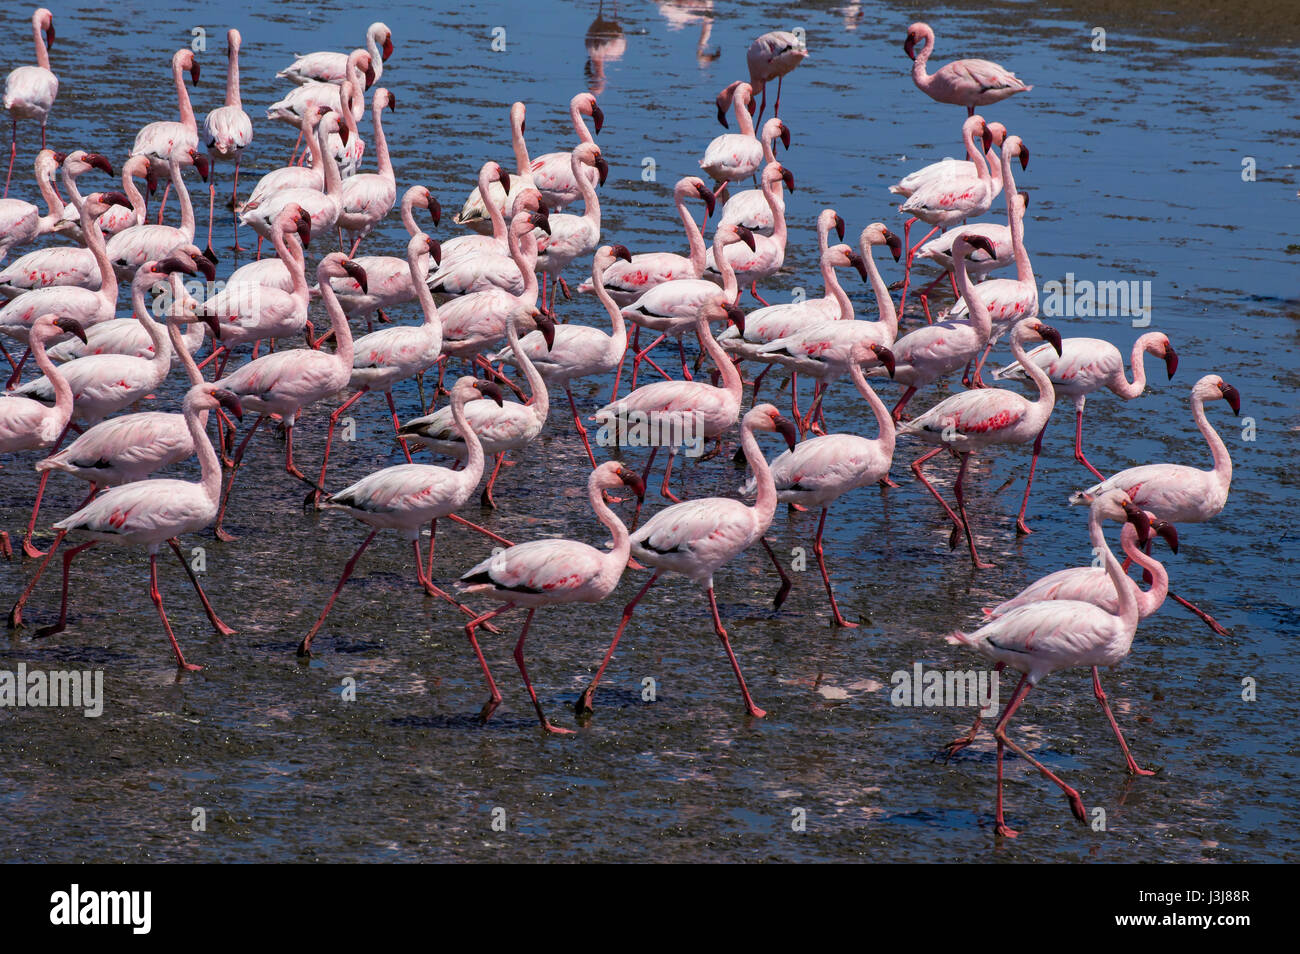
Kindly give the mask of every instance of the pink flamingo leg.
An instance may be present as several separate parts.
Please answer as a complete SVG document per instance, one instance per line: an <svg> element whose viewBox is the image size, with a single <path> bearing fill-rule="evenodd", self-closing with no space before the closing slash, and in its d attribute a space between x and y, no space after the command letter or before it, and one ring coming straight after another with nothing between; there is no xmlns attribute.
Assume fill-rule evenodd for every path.
<svg viewBox="0 0 1300 954"><path fill-rule="evenodd" d="M593 711L594 693L604 672L614 653L622 635L635 610L636 606L658 579L660 571L656 571L624 608L620 622L612 641L594 677L575 704L575 714L584 715Z"/></svg>
<svg viewBox="0 0 1300 954"><path fill-rule="evenodd" d="M513 546L512 542L497 534L456 514L452 513L447 515L448 519L474 530L482 534L506 547Z"/></svg>
<svg viewBox="0 0 1300 954"><path fill-rule="evenodd" d="M232 189L231 207L233 213L238 205L238 186L240 159L240 154L237 152L235 160L235 168ZM239 244L238 236L239 218L238 214L234 212L234 244L230 247L232 251L238 252L247 250Z"/></svg>
<svg viewBox="0 0 1300 954"><path fill-rule="evenodd" d="M1081 822L1087 822L1086 811L1080 794L1006 735L1006 726L1032 687L1027 683L1027 676L1023 676L1016 690L994 731L998 744L998 795L996 828L997 834L1015 838L1016 832L1005 825L1002 807L1002 776L1003 746L1008 746L1037 769L1064 792L1074 815Z"/></svg>
<svg viewBox="0 0 1300 954"><path fill-rule="evenodd" d="M728 656L731 666L739 684L747 711L750 716L756 718L763 718L767 713L755 705L751 697L744 679L736 657L729 641L727 633L721 621L717 606L713 587L709 585L706 589L714 624L715 630Z"/></svg>
<svg viewBox="0 0 1300 954"><path fill-rule="evenodd" d="M773 601L773 610L780 610L792 587L792 582L770 544L765 537L760 537L760 541L767 553L782 582L780 587Z"/></svg>
<svg viewBox="0 0 1300 954"><path fill-rule="evenodd" d="M915 387L909 386L904 392L898 403L893 407L892 416L895 422L899 422L903 416L903 412L905 408L917 391Z"/></svg>
<svg viewBox="0 0 1300 954"><path fill-rule="evenodd" d="M337 422L342 414L352 405L362 398L368 391L369 387L362 387L334 411L330 418L323 460L321 469L315 490L308 496L308 503L318 510L320 498L324 485L333 436ZM394 417L396 420L396 413L394 409ZM409 451L407 455L409 462Z"/></svg>
<svg viewBox="0 0 1300 954"><path fill-rule="evenodd" d="M198 596L208 618L218 636L225 637L235 634L235 630L226 625L217 615L201 585L193 569L182 553L179 542L176 538L171 538L168 543L185 570Z"/></svg>
<svg viewBox="0 0 1300 954"><path fill-rule="evenodd" d="M169 180L165 187L163 196L160 204L157 221L157 224L162 224L166 205L168 200L171 184Z"/></svg>
<svg viewBox="0 0 1300 954"><path fill-rule="evenodd" d="M1082 429L1084 409L1080 406L1076 411L1075 459L1093 473L1099 480L1104 481L1105 477L1086 458L1083 451L1082 442Z"/></svg>
<svg viewBox="0 0 1300 954"><path fill-rule="evenodd" d="M483 508L497 509L492 491L503 462L505 455L504 453L495 454L496 460L491 475L485 487L480 496L480 503Z"/></svg>
<svg viewBox="0 0 1300 954"><path fill-rule="evenodd" d="M424 572L418 536L412 542L414 551L417 575L417 580L428 595L435 596L454 606L470 619L475 619L479 614L467 606L461 603L449 594L434 584L431 577L432 565L432 536L430 549L429 574ZM488 623L485 628L494 634L500 631Z"/></svg>
<svg viewBox="0 0 1300 954"><path fill-rule="evenodd" d="M523 654L523 648L531 622L535 613L535 608L530 608L514 650L514 657L521 674L542 726L550 734L574 734L572 730L556 727L549 722L543 712L535 690L528 675Z"/></svg>
<svg viewBox="0 0 1300 954"><path fill-rule="evenodd" d="M908 291L910 284L910 273L915 253L921 247L935 234L940 231L940 227L934 226L918 243L907 248L904 284L897 314L900 320L904 318ZM907 226L905 226L905 243L906 241Z"/></svg>
<svg viewBox="0 0 1300 954"><path fill-rule="evenodd" d="M214 530L215 537L224 542L231 542L237 538L223 529L224 517L237 473L241 465L244 454L250 441L265 419L265 415L259 415L237 449L230 469L230 473L224 493L222 497Z"/></svg>
<svg viewBox="0 0 1300 954"><path fill-rule="evenodd" d="M173 632L163 605L162 597L158 587L157 566L157 552L150 552L150 597L156 607L180 669L187 671L197 671L201 669L199 665L188 663L185 659Z"/></svg>
<svg viewBox="0 0 1300 954"><path fill-rule="evenodd" d="M947 743L943 750L945 764L958 752L971 744L974 740L982 724L983 714L977 712L974 722L966 735ZM1001 673L1005 667L1005 663L999 661L994 667L994 672Z"/></svg>
<svg viewBox="0 0 1300 954"><path fill-rule="evenodd" d="M662 496L676 503L680 503L681 499L672 492L670 485L671 475L677 452L676 447L669 448L669 454L660 491Z"/></svg>
<svg viewBox="0 0 1300 954"><path fill-rule="evenodd" d="M593 470L597 467L592 449L588 440L587 430L581 422L580 416L570 387L566 384L566 391L571 407L576 428L580 435Z"/></svg>
<svg viewBox="0 0 1300 954"><path fill-rule="evenodd" d="M1157 773L1139 767L1133 757L1110 707L1105 693L1100 682L1098 668L1094 665L1092 672L1094 694L1104 711L1123 753L1129 773L1138 776L1151 776Z"/></svg>
<svg viewBox="0 0 1300 954"><path fill-rule="evenodd" d="M1029 535L1032 531L1028 527L1024 519L1028 504L1036 467L1041 451L1043 437L1047 426L1045 423L1036 438L1034 443L1031 463L1021 507L1017 517L1016 526L1018 535Z"/></svg>
<svg viewBox="0 0 1300 954"><path fill-rule="evenodd" d="M21 379L22 371L30 355L30 348L28 348L15 366L13 371L5 386L6 390L11 390L15 388Z"/></svg>
<svg viewBox="0 0 1300 954"><path fill-rule="evenodd" d="M11 151L3 198L7 198L13 168L16 156L17 146L16 142L17 130L17 120L15 117L12 121Z"/></svg>
<svg viewBox="0 0 1300 954"><path fill-rule="evenodd" d="M962 452L961 461L954 487L954 491L974 567L978 569L994 568L994 564L988 563L981 560L977 551L965 506L964 489L964 480L968 465L971 458L970 452Z"/></svg>
<svg viewBox="0 0 1300 954"><path fill-rule="evenodd" d="M351 575L360 557L378 533L376 528L369 533L352 556L346 563L341 577L316 623L297 648L297 656L304 657L311 655L311 643L324 622L341 590Z"/></svg>
<svg viewBox="0 0 1300 954"><path fill-rule="evenodd" d="M94 545L95 541L88 542L64 551L62 558L61 602L59 618L56 623L38 628L35 634L36 638L41 638L59 633L66 629L68 602L70 567L72 562L76 555Z"/></svg>
<svg viewBox="0 0 1300 954"><path fill-rule="evenodd" d="M938 447L926 453L912 463L911 468L915 475L940 504L954 525L955 531L959 532L965 527L962 521L944 499L937 489L926 479L921 469L923 464L943 451L944 447Z"/></svg>
<svg viewBox="0 0 1300 954"><path fill-rule="evenodd" d="M36 496L22 546L23 553L31 559L39 558L45 555L44 551L39 550L33 543L35 528L43 496L51 471L46 469L41 475ZM70 420L49 451L49 456L57 453L66 437L71 424ZM95 494L93 483L90 498Z"/></svg>
<svg viewBox="0 0 1300 954"><path fill-rule="evenodd" d="M514 608L515 604L507 603L495 609L475 618L466 625L465 630L485 677L491 695L479 713L481 721L487 721L502 701L502 697L496 685L484 656L475 636L475 631L477 627L486 623L497 616Z"/></svg>
<svg viewBox="0 0 1300 954"><path fill-rule="evenodd" d="M1187 609L1199 618L1218 635L1230 637L1231 633L1215 620L1215 618L1192 603L1169 591L1168 596L1180 605Z"/></svg>
<svg viewBox="0 0 1300 954"><path fill-rule="evenodd" d="M836 601L833 589L824 559L823 550L823 532L826 519L829 508L822 508L814 549L833 613L834 621L837 626L849 628L857 628L858 624L847 621L841 614Z"/></svg>

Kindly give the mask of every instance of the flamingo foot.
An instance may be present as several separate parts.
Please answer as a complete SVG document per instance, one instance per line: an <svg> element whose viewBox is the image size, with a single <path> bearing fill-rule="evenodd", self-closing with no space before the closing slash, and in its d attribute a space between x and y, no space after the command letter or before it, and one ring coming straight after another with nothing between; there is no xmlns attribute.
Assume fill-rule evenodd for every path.
<svg viewBox="0 0 1300 954"><path fill-rule="evenodd" d="M221 542L229 543L238 539L238 536L232 534L223 528L219 527L214 530L214 536Z"/></svg>
<svg viewBox="0 0 1300 954"><path fill-rule="evenodd" d="M1014 838L1018 837L1018 832L1002 822L998 822L995 827L995 834L1001 837Z"/></svg>
<svg viewBox="0 0 1300 954"><path fill-rule="evenodd" d="M502 700L499 694L490 698L481 709L478 717L481 722L486 723L495 711L500 705Z"/></svg>
<svg viewBox="0 0 1300 954"><path fill-rule="evenodd" d="M567 735L576 734L574 730L572 730L555 726L548 721L542 724L546 732L557 735Z"/></svg>
<svg viewBox="0 0 1300 954"><path fill-rule="evenodd" d="M1016 531L1018 536L1023 536L1031 534L1033 532L1024 521L1022 517L1018 517L1016 523Z"/></svg>
<svg viewBox="0 0 1300 954"><path fill-rule="evenodd" d="M46 551L41 550L32 543L30 535L24 538L22 546L22 550L25 556L31 559L38 559L46 556Z"/></svg>
<svg viewBox="0 0 1300 954"><path fill-rule="evenodd" d="M12 560L14 555L13 548L7 531L0 531L0 552L6 560Z"/></svg>

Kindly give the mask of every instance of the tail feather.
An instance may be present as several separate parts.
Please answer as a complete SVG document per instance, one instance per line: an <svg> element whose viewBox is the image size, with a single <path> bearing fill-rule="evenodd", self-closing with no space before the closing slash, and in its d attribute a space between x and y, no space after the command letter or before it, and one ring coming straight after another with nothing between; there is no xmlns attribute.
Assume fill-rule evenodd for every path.
<svg viewBox="0 0 1300 954"><path fill-rule="evenodd" d="M945 641L951 645L975 646L977 642L971 635L961 631L954 631L945 637Z"/></svg>

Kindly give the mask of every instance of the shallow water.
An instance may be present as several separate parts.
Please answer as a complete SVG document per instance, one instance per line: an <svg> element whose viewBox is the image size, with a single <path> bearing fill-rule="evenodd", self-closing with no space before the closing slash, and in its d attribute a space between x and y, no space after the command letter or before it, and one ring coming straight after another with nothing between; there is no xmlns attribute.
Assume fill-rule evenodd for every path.
<svg viewBox="0 0 1300 954"><path fill-rule="evenodd" d="M834 631L812 561L779 614L769 610L776 579L759 550L718 572L719 605L764 720L746 720L701 594L683 579L667 579L647 596L604 680L593 719L574 737L543 738L510 658L519 616L482 641L506 701L486 726L474 718L486 692L457 615L416 588L408 548L392 534L376 538L305 663L293 655L363 531L341 513L301 514L301 488L282 473L283 445L259 435L231 505L232 545L200 533L184 543L205 549L207 592L238 635L214 639L172 557L159 562L177 638L204 671L177 679L149 598L144 554L97 547L76 563L70 629L46 641L16 632L0 648L1 668L102 668L107 701L98 720L74 710L0 708L0 857L9 860L943 860L1274 861L1297 858L1295 657L1300 609L1294 590L1298 329L1293 18L1273 4L1231 18L1188 2L1162 18L1114 3L926 9L940 37L936 65L969 54L1000 60L1036 88L984 112L1024 138L1034 158L1016 181L1032 193L1027 238L1038 279L1150 280L1153 329L1167 331L1183 359L1177 377L1127 405L1108 393L1088 402L1086 450L1103 471L1160 459L1209 465L1186 404L1191 383L1214 371L1239 388L1255 440L1220 402L1208 410L1235 458L1232 498L1215 522L1182 528L1182 552L1167 561L1175 591L1211 610L1233 633L1221 639L1173 603L1141 625L1132 657L1104 683L1138 761L1162 772L1130 781L1082 670L1049 677L1018 713L1012 733L1106 814L1105 832L1074 822L1057 791L1021 761L1009 763L1006 793L1015 842L992 838L994 746L987 735L947 767L932 756L970 720L971 710L891 707L890 674L913 667L978 668L981 662L940 638L1042 574L1089 560L1085 511L1064 506L1068 493L1093 481L1070 455L1068 404L1051 424L1024 540L1012 528L1028 453L1012 448L982 457L970 481L981 547L998 568L975 574L907 465L919 450L900 442L893 491L857 490L832 510L825 546L843 611L862 628ZM914 4L813 4L786 22L759 4L710 4L605 4L602 19L621 24L627 52L603 66L604 235L637 251L683 246L669 191L717 132L711 99L743 70L746 43L764 29L804 27L813 56L787 82L781 111L792 131L791 245L784 272L765 286L771 301L818 288L813 227L819 209L833 204L856 233L874 219L902 228L886 186L922 163L959 152L960 109L935 104L912 87L901 46ZM584 40L597 3L478 4L467 14L396 0L382 10L398 47L381 80L400 100L386 126L401 188L424 182L453 213L485 158L509 159L507 104L525 99L532 155L569 145L567 99L586 85ZM295 133L260 117L285 90L272 77L297 51L351 48L377 11L331 13L318 3L236 3L217 21L212 6L176 3L162 22L142 4L58 6L54 65L62 84L49 135L56 149L95 148L120 163L143 122L174 116L167 57L200 26L208 31L196 112L220 105L226 26L244 31L243 95L257 132L242 173L245 187L286 157ZM545 436L501 477L497 513L465 512L515 541L555 534L601 541L585 500L586 467L560 394ZM527 643L530 672L552 720L575 728L571 709L644 572L630 572L606 605L542 611ZM336 446L333 489L398 459L381 401L369 396L356 410L358 441ZM440 528L435 576L446 583L489 552L485 540L449 523ZM21 528L36 485L28 455L4 461L0 521ZM729 449L717 459L681 470L692 496L735 492ZM1127 318L1052 318L1064 334L1106 336L1126 351L1139 333ZM779 552L810 546L818 515L779 512L769 535ZM834 429L875 429L844 381L827 406ZM30 58L27 15L9 8L1 22L13 66ZM55 477L43 510L46 526L76 505L82 484ZM300 460L319 461L326 415L319 407L299 427ZM59 590L52 572L27 611L33 625L54 617ZM406 237L394 215L364 251L399 255ZM0 565L0 596L18 593L31 565ZM561 306L568 321L605 323L593 299ZM575 392L587 412L604 403L608 380ZM176 374L154 404L171 409L182 391ZM228 213L214 241L230 274ZM414 386L397 392L403 416L419 409ZM872 307L865 287L848 285L860 313ZM1094 26L1107 29L1107 51L1091 50ZM1242 679L1258 682L1258 701L1242 702ZM495 26L506 27L506 52L490 49ZM206 809L206 832L191 831L194 808ZM643 679L655 679L657 701L642 701ZM19 171L30 169L32 139L24 139ZM1242 181L1245 156L1256 160L1256 181ZM657 182L642 181L645 158L655 159Z"/></svg>

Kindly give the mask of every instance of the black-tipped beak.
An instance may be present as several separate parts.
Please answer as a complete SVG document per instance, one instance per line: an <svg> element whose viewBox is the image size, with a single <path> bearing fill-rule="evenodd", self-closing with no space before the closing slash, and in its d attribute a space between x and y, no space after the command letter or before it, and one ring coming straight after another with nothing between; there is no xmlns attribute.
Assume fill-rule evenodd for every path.
<svg viewBox="0 0 1300 954"><path fill-rule="evenodd" d="M357 282L363 293L368 293L368 281L366 273L363 267L353 261L350 260L343 263L344 271Z"/></svg>
<svg viewBox="0 0 1300 954"><path fill-rule="evenodd" d="M611 252L614 257L629 262L632 260L632 255L626 246L618 244L611 247Z"/></svg>
<svg viewBox="0 0 1300 954"><path fill-rule="evenodd" d="M619 476L624 485L631 489L636 496L638 500L644 500L645 492L645 485L643 480L639 474L632 470L627 468L620 468L619 472Z"/></svg>
<svg viewBox="0 0 1300 954"><path fill-rule="evenodd" d="M498 171L497 178L506 193L509 194L511 187L511 178L509 173L498 165Z"/></svg>
<svg viewBox="0 0 1300 954"><path fill-rule="evenodd" d="M368 64L365 73L365 89L368 90L372 87L376 79L375 70L374 72L373 64Z"/></svg>
<svg viewBox="0 0 1300 954"><path fill-rule="evenodd" d="M609 170L606 160L602 156L595 159L595 166L598 171L599 175L598 183L602 186L605 184Z"/></svg>
<svg viewBox="0 0 1300 954"><path fill-rule="evenodd" d="M114 175L113 167L108 159L100 153L89 153L84 157L84 161L94 168L97 168L111 176Z"/></svg>
<svg viewBox="0 0 1300 954"><path fill-rule="evenodd" d="M530 221L534 226L550 236L551 233L549 218L547 214L540 212L530 214Z"/></svg>
<svg viewBox="0 0 1300 954"><path fill-rule="evenodd" d="M745 326L745 317L743 311L733 303L726 306L727 316L728 320L733 324L743 336Z"/></svg>
<svg viewBox="0 0 1300 954"><path fill-rule="evenodd" d="M197 319L201 321L208 327L213 337L214 341L220 340L222 335L220 323L217 317L213 315L203 315Z"/></svg>
<svg viewBox="0 0 1300 954"><path fill-rule="evenodd" d="M748 228L738 224L735 228L740 240L749 247L751 251L756 250L756 242L753 232Z"/></svg>
<svg viewBox="0 0 1300 954"><path fill-rule="evenodd" d="M206 156L199 155L195 157L194 164L201 177L202 181L207 182L210 174L210 163Z"/></svg>
<svg viewBox="0 0 1300 954"><path fill-rule="evenodd" d="M1167 377L1171 380L1178 368L1178 356L1172 344L1167 344L1164 356L1167 372Z"/></svg>
<svg viewBox="0 0 1300 954"><path fill-rule="evenodd" d="M81 323L75 319L68 317L58 317L54 323L56 327L65 332L73 335L79 339L84 343L87 343L87 335Z"/></svg>
<svg viewBox="0 0 1300 954"><path fill-rule="evenodd" d="M1177 554L1179 547L1179 541L1176 527L1171 523L1157 518L1151 525L1152 530L1164 540L1172 552Z"/></svg>
<svg viewBox="0 0 1300 954"><path fill-rule="evenodd" d="M783 168L782 177L786 187L792 194L796 191L793 173L789 170Z"/></svg>
<svg viewBox="0 0 1300 954"><path fill-rule="evenodd" d="M1047 341L1052 345L1059 357L1062 353L1062 339L1060 333L1054 328L1050 326L1040 324L1038 330L1040 337Z"/></svg>
<svg viewBox="0 0 1300 954"><path fill-rule="evenodd" d="M723 96L719 96L716 101L717 111L717 119L724 128L729 128L727 117L727 109L730 104Z"/></svg>
<svg viewBox="0 0 1300 954"><path fill-rule="evenodd" d="M387 93L388 107L393 112L397 111L397 100L395 95L391 91Z"/></svg>
<svg viewBox="0 0 1300 954"><path fill-rule="evenodd" d="M697 193L700 197L705 202L707 211L710 217L714 214L716 203L716 199L714 193L706 187L701 185L697 187Z"/></svg>
<svg viewBox="0 0 1300 954"><path fill-rule="evenodd" d="M850 253L849 258L850 264L857 270L864 282L869 282L869 273L864 260L859 253Z"/></svg>
<svg viewBox="0 0 1300 954"><path fill-rule="evenodd" d="M538 314L535 319L538 328L546 344L548 352L552 349L554 345L556 326L554 321L548 316L544 314Z"/></svg>
<svg viewBox="0 0 1300 954"><path fill-rule="evenodd" d="M197 270L194 261L187 255L181 254L166 258L159 263L158 271L168 274L179 272L189 275L195 274Z"/></svg>
<svg viewBox="0 0 1300 954"><path fill-rule="evenodd" d="M437 199L430 194L428 208L433 220L435 227L439 226L442 216L442 209Z"/></svg>
<svg viewBox="0 0 1300 954"><path fill-rule="evenodd" d="M757 111L757 103L750 97L747 103L747 109L751 116L755 115Z"/></svg>
<svg viewBox="0 0 1300 954"><path fill-rule="evenodd" d="M55 32L55 28L52 22L45 28L47 50L52 48L54 44L56 36Z"/></svg>
<svg viewBox="0 0 1300 954"><path fill-rule="evenodd" d="M779 415L774 421L775 429L785 440L789 449L793 450L797 444L798 432L794 424L789 420Z"/></svg>
<svg viewBox="0 0 1300 954"><path fill-rule="evenodd" d="M242 420L243 414L243 410L241 402L236 394L226 389L217 389L212 392L214 397L222 408L224 408L232 414L238 419Z"/></svg>
<svg viewBox="0 0 1300 954"><path fill-rule="evenodd" d="M345 123L339 123L337 127L337 132L343 145L347 145L350 135L348 127Z"/></svg>
<svg viewBox="0 0 1300 954"><path fill-rule="evenodd" d="M489 398L495 401L498 406L503 406L504 401L501 389L494 383L490 381L481 380L476 382L475 386L485 398Z"/></svg>
<svg viewBox="0 0 1300 954"><path fill-rule="evenodd" d="M442 261L442 249L441 244L437 239L429 238L427 244L429 253L433 261L436 265L440 265Z"/></svg>
<svg viewBox="0 0 1300 954"><path fill-rule="evenodd" d="M200 63L195 59L192 63L190 70L192 84L196 86L199 84L200 78Z"/></svg>
<svg viewBox="0 0 1300 954"><path fill-rule="evenodd" d="M124 193L116 191L102 193L102 201L111 205L117 205L129 208L132 207L130 200Z"/></svg>
<svg viewBox="0 0 1300 954"><path fill-rule="evenodd" d="M892 351L885 346L873 343L869 346L880 362L886 369L892 379L895 373L896 361L895 357Z"/></svg>
<svg viewBox="0 0 1300 954"><path fill-rule="evenodd" d="M605 119L603 111L599 106L593 103L592 110L592 115L596 133L600 134L603 128Z"/></svg>
<svg viewBox="0 0 1300 954"><path fill-rule="evenodd" d="M1220 389L1223 397L1228 403L1235 414L1240 415L1240 396L1238 391L1234 386L1225 383L1220 385Z"/></svg>
<svg viewBox="0 0 1300 954"><path fill-rule="evenodd" d="M846 227L843 218L837 213L835 217L835 229L840 240L842 241L845 236Z"/></svg>
<svg viewBox="0 0 1300 954"><path fill-rule="evenodd" d="M53 157L57 165L61 166L66 160L66 154L58 151L53 151Z"/></svg>
<svg viewBox="0 0 1300 954"><path fill-rule="evenodd" d="M311 233L311 220L309 215L303 210L299 215L296 226L296 231L299 238L304 249L309 248Z"/></svg>
<svg viewBox="0 0 1300 954"><path fill-rule="evenodd" d="M791 146L791 134L789 128L782 123L780 138L783 144L784 148L788 151Z"/></svg>
<svg viewBox="0 0 1300 954"><path fill-rule="evenodd" d="M982 137L982 141L984 152L987 153L991 148L993 144L993 134L986 124L984 127Z"/></svg>
<svg viewBox="0 0 1300 954"><path fill-rule="evenodd" d="M382 59L385 63L390 58L394 50L394 46L392 41L391 34L388 34L385 39L382 48Z"/></svg>
<svg viewBox="0 0 1300 954"><path fill-rule="evenodd" d="M967 235L963 237L968 245L973 249L978 249L986 252L991 258L996 259L996 249L986 237L978 235Z"/></svg>
<svg viewBox="0 0 1300 954"><path fill-rule="evenodd" d="M1021 189L1018 193L1024 204L1025 209L1028 209L1030 201L1030 197L1029 190L1025 190Z"/></svg>
<svg viewBox="0 0 1300 954"><path fill-rule="evenodd" d="M886 229L885 234L886 243L896 263L900 259L902 251L902 241L897 235Z"/></svg>
<svg viewBox="0 0 1300 954"><path fill-rule="evenodd" d="M1134 525L1137 530L1139 543L1144 547L1151 534L1151 524L1150 519L1144 511L1129 501L1124 504L1124 508L1128 521Z"/></svg>
<svg viewBox="0 0 1300 954"><path fill-rule="evenodd" d="M909 33L906 39L903 47L906 54L909 58L915 60L915 52L916 38L913 34Z"/></svg>
<svg viewBox="0 0 1300 954"><path fill-rule="evenodd" d="M1026 170L1029 163L1030 154L1028 148L1022 144L1020 149L1019 158L1022 170Z"/></svg>
<svg viewBox="0 0 1300 954"><path fill-rule="evenodd" d="M155 194L157 187L157 179L150 166L146 173L145 178L148 195L152 196Z"/></svg>

